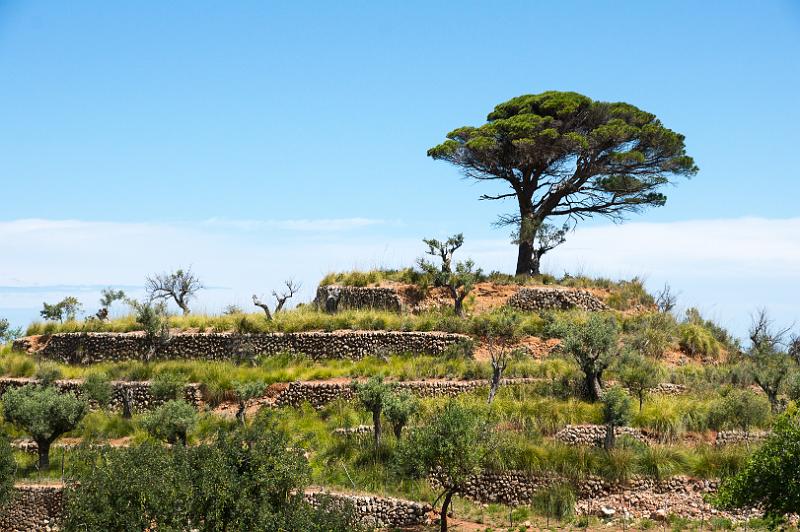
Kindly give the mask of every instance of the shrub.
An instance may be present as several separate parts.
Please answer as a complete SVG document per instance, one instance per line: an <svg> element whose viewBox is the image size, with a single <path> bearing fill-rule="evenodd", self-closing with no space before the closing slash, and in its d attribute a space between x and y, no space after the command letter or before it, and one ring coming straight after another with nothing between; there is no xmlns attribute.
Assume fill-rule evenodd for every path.
<svg viewBox="0 0 800 532"><path fill-rule="evenodd" d="M658 385L661 377L661 369L657 364L641 355L634 353L626 353L620 361L618 372L620 382L637 397L639 404L639 409L640 413L643 407L644 398L650 390Z"/></svg>
<svg viewBox="0 0 800 532"><path fill-rule="evenodd" d="M725 479L719 489L716 500L721 507L741 507L760 506L768 517L777 518L796 512L800 505L800 479L797 474L800 469L800 418L795 412L780 417L775 426L772 434L760 448L756 451L737 475Z"/></svg>
<svg viewBox="0 0 800 532"><path fill-rule="evenodd" d="M39 381L42 386L49 386L62 377L62 372L57 364L49 362L44 362L39 364L34 375Z"/></svg>
<svg viewBox="0 0 800 532"><path fill-rule="evenodd" d="M17 467L14 458L12 449L8 440L4 434L0 434L0 511L3 507L10 499L12 494L14 482L14 475Z"/></svg>
<svg viewBox="0 0 800 532"><path fill-rule="evenodd" d="M685 457L674 449L664 446L659 445L657 446L646 446L638 453L636 467L638 472L643 475L650 476L659 482L672 476L680 472L687 464Z"/></svg>
<svg viewBox="0 0 800 532"><path fill-rule="evenodd" d="M392 426L395 437L399 440L401 437L403 428L405 427L412 416L417 412L419 407L417 399L407 391L394 391L389 397L384 409L386 417Z"/></svg>
<svg viewBox="0 0 800 532"><path fill-rule="evenodd" d="M746 389L733 389L728 391L721 397L711 403L708 415L708 425L715 430L733 429L737 428L747 432L753 426L760 426L766 424L770 417L770 405L768 400L764 397Z"/></svg>
<svg viewBox="0 0 800 532"><path fill-rule="evenodd" d="M683 323L678 327L679 341L679 345L682 350L691 356L695 356L699 355L705 358L715 359L719 357L721 350L721 346L718 340L714 337L712 333L702 326L694 323Z"/></svg>
<svg viewBox="0 0 800 532"><path fill-rule="evenodd" d="M113 398L113 386L105 373L93 372L86 376L81 388L86 398L97 403L102 407L106 407L110 403Z"/></svg>
<svg viewBox="0 0 800 532"><path fill-rule="evenodd" d="M155 375L150 384L150 393L156 400L165 401L182 399L186 380L182 375L172 371L164 371Z"/></svg>
<svg viewBox="0 0 800 532"><path fill-rule="evenodd" d="M568 484L559 483L538 490L535 494L532 501L532 505L536 512L550 519L551 518L561 521L573 518L575 514L575 505L577 500L574 488Z"/></svg>
<svg viewBox="0 0 800 532"><path fill-rule="evenodd" d="M611 292L606 302L608 306L616 310L625 310L641 308L655 308L655 300L653 296L646 291L643 281L640 278L636 277L628 281L621 281L612 287Z"/></svg>
<svg viewBox="0 0 800 532"><path fill-rule="evenodd" d="M142 425L149 434L155 438L160 439L172 444L179 443L186 445L188 433L197 423L198 416L194 407L184 401L170 400L157 408L143 418Z"/></svg>
<svg viewBox="0 0 800 532"><path fill-rule="evenodd" d="M787 379L786 391L788 398L796 402L800 403L800 371L796 371Z"/></svg>
<svg viewBox="0 0 800 532"><path fill-rule="evenodd" d="M628 325L630 328L628 344L635 350L647 356L660 359L666 351L672 345L675 340L677 325L674 318L670 313L648 313L641 317L636 318L632 324Z"/></svg>

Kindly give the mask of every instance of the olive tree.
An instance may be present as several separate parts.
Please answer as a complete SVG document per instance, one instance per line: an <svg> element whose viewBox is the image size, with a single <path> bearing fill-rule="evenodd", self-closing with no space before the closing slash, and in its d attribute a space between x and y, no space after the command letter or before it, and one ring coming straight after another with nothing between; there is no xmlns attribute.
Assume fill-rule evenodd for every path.
<svg viewBox="0 0 800 532"><path fill-rule="evenodd" d="M396 457L396 466L401 473L412 478L425 478L432 473L443 489L434 504L442 498L442 505L440 511L440 530L447 532L447 515L453 496L458 493L463 493L469 480L482 472L485 457L493 449L493 435L483 413L454 399L450 399L445 405L433 414L426 424L414 429L400 445Z"/></svg>
<svg viewBox="0 0 800 532"><path fill-rule="evenodd" d="M471 259L461 262L457 262L453 268L452 261L453 253L463 245L463 234L457 234L443 242L435 239L423 239L429 248L426 254L438 257L442 263L438 266L421 257L418 261L419 267L433 279L435 286L446 287L454 303L454 310L457 316L463 317L463 301L472 290L476 282L480 279L482 272L481 268L475 269L475 264Z"/></svg>
<svg viewBox="0 0 800 532"><path fill-rule="evenodd" d="M388 384L384 382L382 377L378 376L372 376L364 383L354 382L352 386L358 400L365 409L371 412L373 421L374 442L376 448L379 446L382 432L381 423L381 415L385 406L386 406L392 393L392 387Z"/></svg>
<svg viewBox="0 0 800 532"><path fill-rule="evenodd" d="M622 388L618 386L613 386L604 392L601 398L603 419L606 426L606 433L604 441L604 449L609 450L615 446L615 428L624 426L630 422L631 412L631 399L627 392Z"/></svg>
<svg viewBox="0 0 800 532"><path fill-rule="evenodd" d="M273 290L272 294L276 301L276 305L274 311L271 311L268 303L260 299L257 295L253 294L252 299L254 305L260 308L264 311L267 320L272 320L273 316L281 312L283 309L287 301L296 295L302 287L302 285L290 279L284 281L284 287L280 292Z"/></svg>
<svg viewBox="0 0 800 532"><path fill-rule="evenodd" d="M189 302L203 286L198 277L190 269L178 269L174 272L157 274L147 277L146 280L145 288L150 300L160 299L161 300L167 300L172 299L185 315L190 314Z"/></svg>
<svg viewBox="0 0 800 532"><path fill-rule="evenodd" d="M573 356L584 374L584 382L583 391L587 398L596 402L602 394L602 380L603 374L613 360L618 348L618 326L616 320L611 316L593 313L583 322L570 323L563 327L557 327L555 332L563 337L561 347L563 351Z"/></svg>
<svg viewBox="0 0 800 532"><path fill-rule="evenodd" d="M73 296L68 296L59 302L54 304L43 303L43 308L40 312L41 317L47 320L63 322L66 321L72 321L76 319L78 313L81 312L83 307L79 300Z"/></svg>
<svg viewBox="0 0 800 532"><path fill-rule="evenodd" d="M404 428L410 419L419 410L419 402L412 394L407 391L402 391L394 390L389 396L384 408L384 412L387 419L391 425L396 439L400 439Z"/></svg>
<svg viewBox="0 0 800 532"><path fill-rule="evenodd" d="M685 151L684 136L665 127L656 116L627 103L595 101L575 92L548 91L540 94L519 96L496 106L484 125L460 127L447 134L447 140L427 151L428 157L448 162L460 168L466 177L479 181L499 181L507 187L500 192L480 196L486 200L513 200L517 204L513 214L502 216L497 223L514 226L517 237L518 253L516 275L538 274L539 258L534 259L535 239L542 225L553 217L567 218L571 223L598 215L620 221L629 213L637 213L648 207L664 206L666 199L663 190L673 177L694 175L698 169Z"/></svg>
<svg viewBox="0 0 800 532"><path fill-rule="evenodd" d="M39 469L44 470L49 469L49 456L51 444L63 434L75 428L88 412L88 405L85 399L77 397L71 392L61 393L53 387L47 386L26 385L8 390L2 397L4 418L30 435L37 445Z"/></svg>
<svg viewBox="0 0 800 532"><path fill-rule="evenodd" d="M644 399L651 389L655 388L659 384L662 372L661 368L652 360L638 353L628 352L622 357L617 371L621 383L637 397L639 405L639 412L642 411Z"/></svg>

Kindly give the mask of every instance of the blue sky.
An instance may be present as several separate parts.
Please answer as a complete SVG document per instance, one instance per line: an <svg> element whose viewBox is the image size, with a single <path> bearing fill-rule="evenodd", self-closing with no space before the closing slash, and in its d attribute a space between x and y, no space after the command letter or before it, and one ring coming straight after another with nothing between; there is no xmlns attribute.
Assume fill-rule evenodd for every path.
<svg viewBox="0 0 800 532"><path fill-rule="evenodd" d="M669 203L618 227L595 221L544 264L557 274L565 270L614 275L644 274L652 285L671 279L687 300L741 331L748 309L767 305L786 321L795 320L800 253L797 220L800 62L800 3L787 1L737 2L129 2L0 1L0 177L4 199L0 219L0 312L22 322L34 316L46 286L138 285L146 273L189 263L220 290L200 302L212 311L225 300L244 300L251 291L269 292L284 276L298 275L309 288L328 268L397 265L414 259L420 237L463 231L473 247L466 249L488 268L512 270L516 252L490 224L505 207L475 199L493 187L461 181L456 169L428 159L424 153L454 127L481 123L494 105L516 95L552 89L580 91L596 99L628 101L659 116L667 126L686 134L688 150L702 170L696 177L668 191ZM639 237L653 227L654 223L674 240L658 242L671 252L656 263L652 239ZM640 242L635 259L622 259L633 242ZM687 235L702 242L686 246Z"/></svg>

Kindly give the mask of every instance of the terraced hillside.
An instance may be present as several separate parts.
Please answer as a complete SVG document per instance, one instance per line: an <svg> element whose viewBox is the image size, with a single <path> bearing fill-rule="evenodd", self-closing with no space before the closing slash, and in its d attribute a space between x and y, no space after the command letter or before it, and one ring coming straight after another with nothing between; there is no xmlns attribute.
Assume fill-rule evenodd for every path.
<svg viewBox="0 0 800 532"><path fill-rule="evenodd" d="M569 278L517 283L507 278L479 282L464 303L465 316L455 316L446 292L395 272L353 272L324 278L312 302L271 316L252 314L161 316L157 324L134 315L115 320L32 324L24 337L2 348L0 391L45 387L86 401L88 413L52 445L49 466L36 465L39 448L21 422L5 419L1 428L12 437L18 489L3 527L43 530L71 510L72 482L89 478L81 461L94 449L131 453L162 440L198 448L242 427L279 433L307 469L307 482L294 490L324 510L330 501L319 492L333 492L335 500L355 503L355 520L369 527L411 526L423 529L436 523L442 492L453 492L450 510L462 527L543 527L553 519L581 527L629 526L647 528L657 521L678 529L704 523L723 528L739 523L760 527L759 511L716 508L711 503L720 480L739 471L769 433L774 419L796 396L788 378L775 396L766 393L739 342L693 310L680 317L659 306L638 280L626 282ZM451 409L459 409L481 423L470 445L481 451L463 480L455 479L445 464L422 471L409 466L409 456L423 456L424 437Z"/></svg>

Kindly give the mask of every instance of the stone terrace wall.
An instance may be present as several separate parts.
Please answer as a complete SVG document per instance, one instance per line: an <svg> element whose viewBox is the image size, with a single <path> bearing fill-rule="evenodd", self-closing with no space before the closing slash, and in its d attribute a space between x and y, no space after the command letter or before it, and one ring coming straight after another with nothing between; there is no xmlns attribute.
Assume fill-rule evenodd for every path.
<svg viewBox="0 0 800 532"><path fill-rule="evenodd" d="M35 532L55 530L63 512L62 491L61 486L31 486L16 486L13 493L12 500L0 512L0 531L7 532Z"/></svg>
<svg viewBox="0 0 800 532"><path fill-rule="evenodd" d="M339 398L349 400L353 398L354 394L349 382L328 382L298 381L298 382L274 384L268 389L267 394L271 401L271 405L276 407L289 406L297 407L307 401L313 408L320 408ZM489 387L489 382L485 380L473 380L471 381L403 381L394 383L400 390L406 390L419 397L453 397L463 393L467 393L483 387ZM521 385L538 382L538 379L521 379L504 379L502 385Z"/></svg>
<svg viewBox="0 0 800 532"><path fill-rule="evenodd" d="M527 311L564 310L576 308L589 311L597 311L606 310L607 306L599 299L588 291L577 289L553 288L537 288L522 288L508 299L507 305L520 310Z"/></svg>
<svg viewBox="0 0 800 532"><path fill-rule="evenodd" d="M127 392L130 399L130 403L132 411L142 411L152 409L163 402L153 397L150 391L150 383L146 381L112 381L113 395L109 408L121 411L123 403L123 394ZM200 384L187 384L184 388L184 399L195 407L199 408L204 404ZM15 388L30 384L37 384L39 380L26 378L0 378L0 398L9 388ZM61 393L72 392L78 396L82 395L82 380L58 380L53 384ZM89 405L95 407L97 405Z"/></svg>
<svg viewBox="0 0 800 532"><path fill-rule="evenodd" d="M63 514L63 486L29 486L17 485L12 500L0 513L0 532L35 532L55 530ZM413 526L425 523L428 513L432 511L431 505L401 499L364 495L355 495L340 493L331 493L308 490L303 498L312 505L319 505L324 498L329 498L332 502L351 503L357 516L364 524L381 528Z"/></svg>
<svg viewBox="0 0 800 532"><path fill-rule="evenodd" d="M758 444L764 441L772 433L768 431L754 431L748 432L737 430L730 431L721 431L716 434L715 445L719 446L737 444Z"/></svg>
<svg viewBox="0 0 800 532"><path fill-rule="evenodd" d="M355 513L363 524L377 528L408 527L424 524L428 518L428 514L433 510L429 504L388 497L383 497L368 495L358 495L317 491L306 491L304 499L313 506L318 506L324 498L328 498L334 505L338 502L352 504Z"/></svg>
<svg viewBox="0 0 800 532"><path fill-rule="evenodd" d="M395 289L386 287L361 287L330 285L318 286L314 301L314 305L321 310L325 310L329 289L338 291L339 295L338 299L337 310L359 310L364 309L385 310L399 313L403 308L402 300Z"/></svg>
<svg viewBox="0 0 800 532"><path fill-rule="evenodd" d="M599 446L603 445L606 433L606 428L604 425L582 424L584 425L568 425L556 433L554 437L557 441L568 445ZM640 429L632 427L616 427L614 431L616 437L625 436L629 436L644 443L648 443L648 438L644 435Z"/></svg>
<svg viewBox="0 0 800 532"><path fill-rule="evenodd" d="M703 499L703 495L717 491L718 481L693 479L679 476L659 482L651 478L635 477L626 485L613 484L597 477L590 477L577 482L578 508L580 514L592 513L607 516L615 514L619 516L625 511L636 517L650 517L654 512L662 511L664 517L671 513L686 517L695 517L715 515L737 519L745 517L744 513L731 514L714 510ZM497 502L514 506L529 504L538 491L549 486L567 481L559 477L537 475L516 471L508 471L500 473L486 473L469 480L464 494L472 500L481 503Z"/></svg>
<svg viewBox="0 0 800 532"><path fill-rule="evenodd" d="M153 350L143 333L59 333L47 336L20 338L13 343L15 349L70 364L88 364L106 361L137 360L170 360L179 359L238 360L253 353L271 355L282 353L304 354L315 359L360 359L368 356L410 352L434 355L440 354L450 346L470 341L466 335L436 332L376 331L342 330L333 332L315 332L248 334L224 333L181 333L173 335L166 343Z"/></svg>

